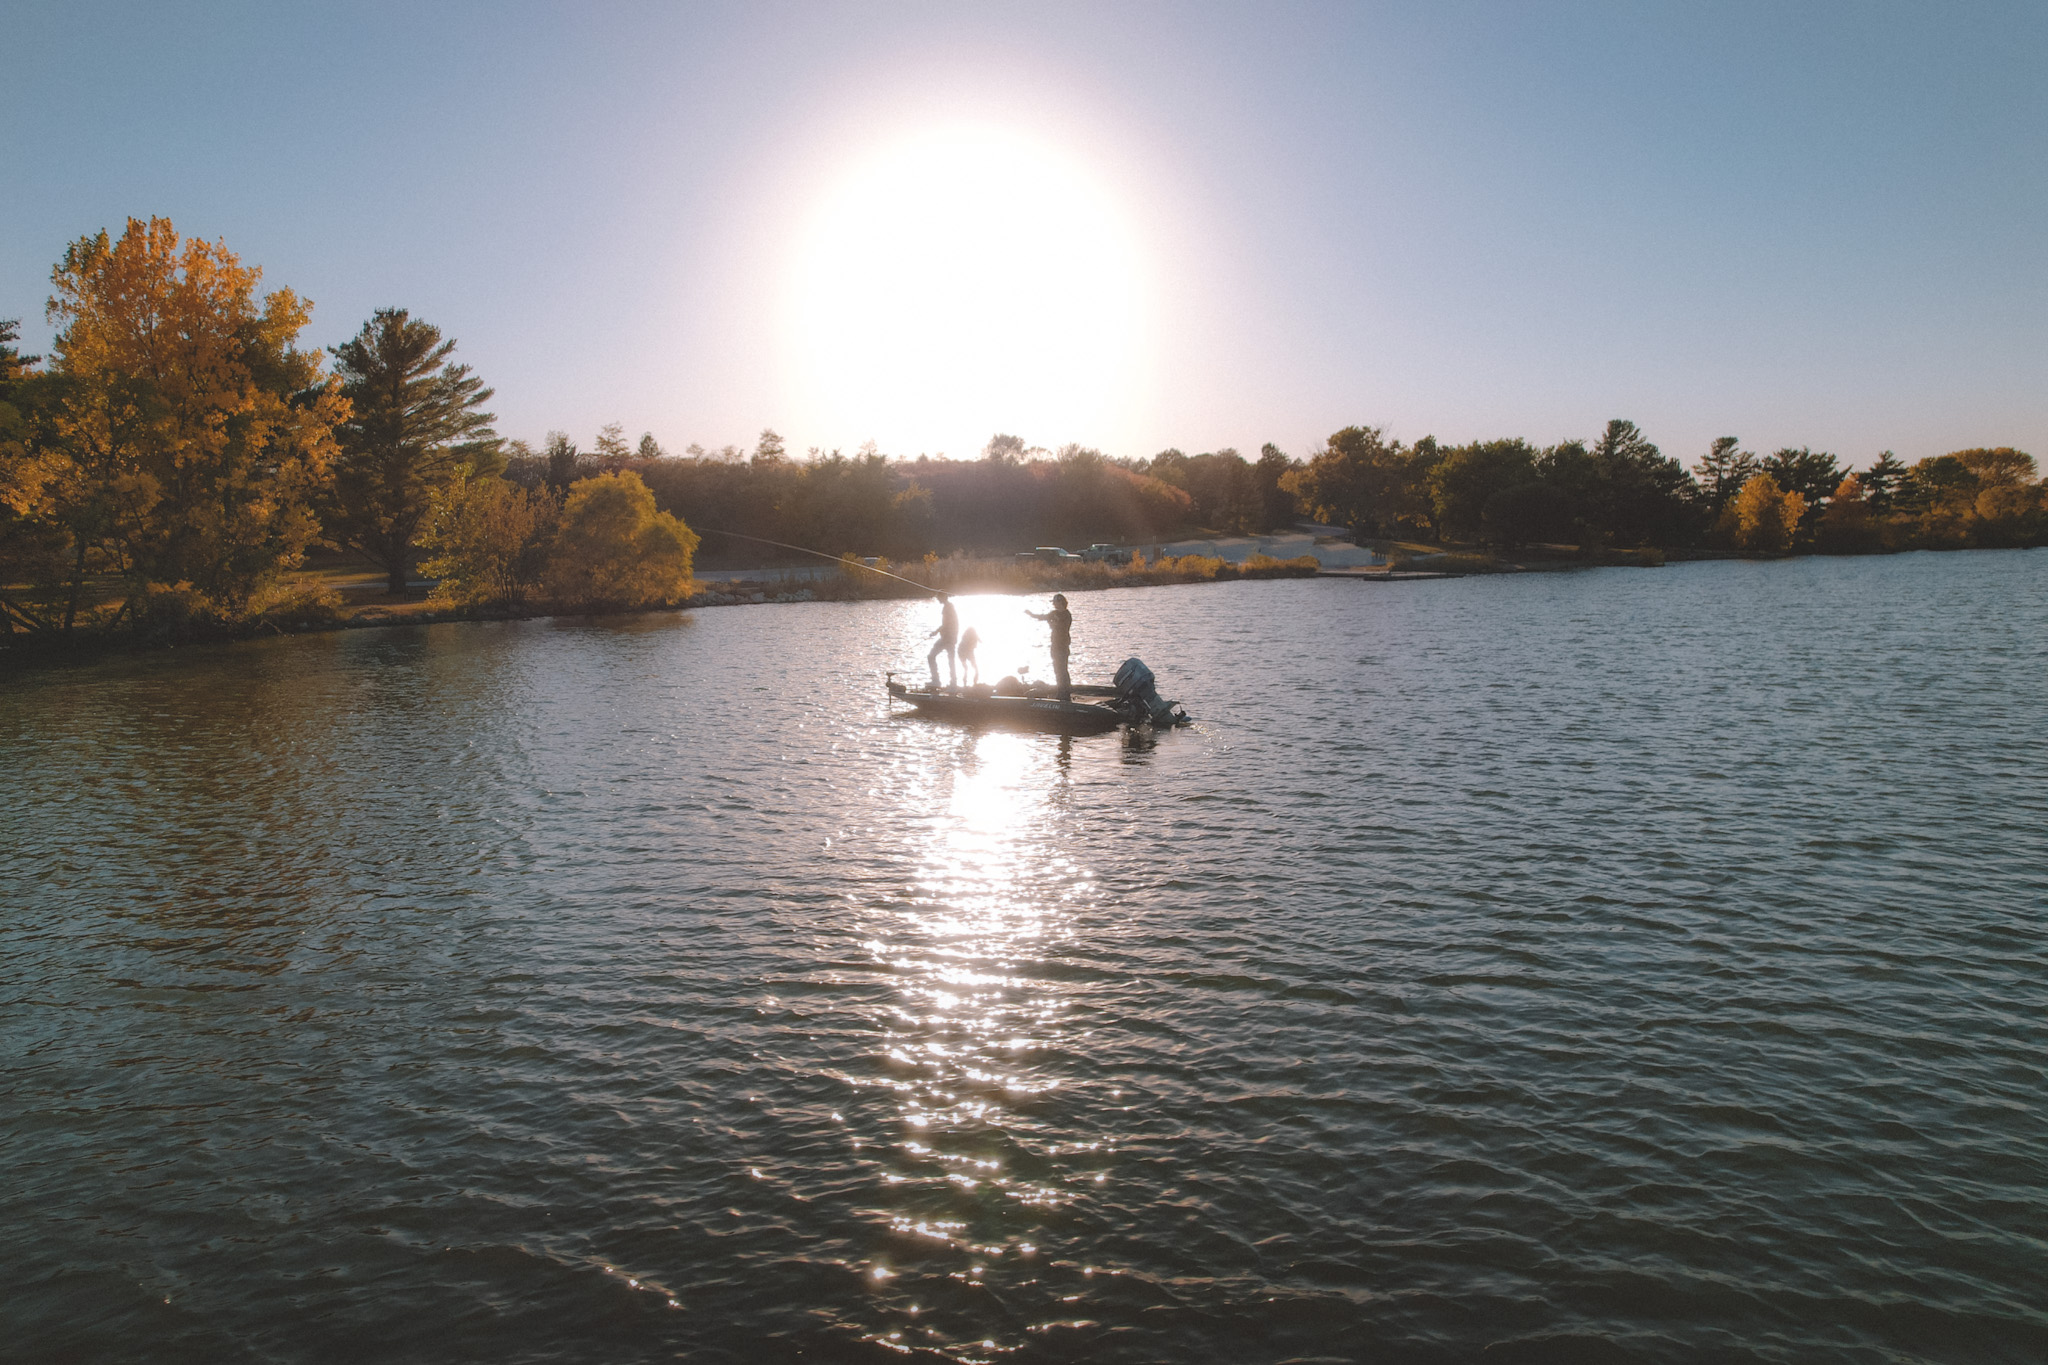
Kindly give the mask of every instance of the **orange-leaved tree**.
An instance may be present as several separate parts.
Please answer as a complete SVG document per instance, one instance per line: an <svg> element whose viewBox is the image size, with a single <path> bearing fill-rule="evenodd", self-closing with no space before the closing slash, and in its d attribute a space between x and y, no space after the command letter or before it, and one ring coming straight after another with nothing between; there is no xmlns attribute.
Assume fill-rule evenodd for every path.
<svg viewBox="0 0 2048 1365"><path fill-rule="evenodd" d="M1724 521L1730 522L1734 541L1739 548L1763 553L1780 553L1790 549L1806 509L1806 500L1797 492L1785 493L1771 474L1761 472L1750 476L1724 512Z"/></svg>
<svg viewBox="0 0 2048 1365"><path fill-rule="evenodd" d="M626 608L675 602L688 593L698 536L676 517L658 510L652 493L634 471L623 471L581 480L573 485L564 504L544 582L550 598L567 605Z"/></svg>
<svg viewBox="0 0 2048 1365"><path fill-rule="evenodd" d="M348 411L334 383L320 375L321 352L295 346L312 308L286 288L256 299L261 270L244 266L222 243L180 239L169 219L130 220L118 241L103 231L70 244L54 271L48 317L61 328L53 344L51 431L67 465L62 498L79 578L98 560L136 589L183 584L226 613L239 612L262 580L296 563L319 529L310 505L334 452L333 427Z"/></svg>

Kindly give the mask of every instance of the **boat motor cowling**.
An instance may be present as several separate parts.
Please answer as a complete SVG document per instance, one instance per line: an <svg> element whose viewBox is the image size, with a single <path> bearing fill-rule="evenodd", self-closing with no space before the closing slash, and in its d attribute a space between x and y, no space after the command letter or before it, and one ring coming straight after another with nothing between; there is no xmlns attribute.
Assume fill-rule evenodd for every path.
<svg viewBox="0 0 2048 1365"><path fill-rule="evenodd" d="M1119 698L1132 706L1155 725L1166 726L1177 722L1174 704L1158 695L1153 672L1140 660L1133 657L1125 660L1115 673L1113 681Z"/></svg>

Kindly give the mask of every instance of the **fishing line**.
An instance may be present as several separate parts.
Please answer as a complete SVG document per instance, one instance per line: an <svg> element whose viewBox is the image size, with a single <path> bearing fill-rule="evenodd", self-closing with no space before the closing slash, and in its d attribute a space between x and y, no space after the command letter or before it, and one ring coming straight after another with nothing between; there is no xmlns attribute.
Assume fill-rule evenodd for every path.
<svg viewBox="0 0 2048 1365"><path fill-rule="evenodd" d="M858 561L846 559L792 544L716 528L696 527L697 532L718 534L786 549L814 556L845 567L854 567L902 582L926 592L936 595L943 595L942 591Z"/></svg>

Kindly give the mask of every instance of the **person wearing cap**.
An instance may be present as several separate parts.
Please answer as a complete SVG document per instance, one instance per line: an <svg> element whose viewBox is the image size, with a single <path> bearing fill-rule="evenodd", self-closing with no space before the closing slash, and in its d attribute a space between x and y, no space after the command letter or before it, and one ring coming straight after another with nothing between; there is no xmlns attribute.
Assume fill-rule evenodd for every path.
<svg viewBox="0 0 2048 1365"><path fill-rule="evenodd" d="M1065 596L1055 593L1052 599L1052 609L1046 613L1026 612L1030 617L1050 623L1050 644L1054 672L1060 700L1071 701L1071 683L1069 671L1070 638L1072 619Z"/></svg>
<svg viewBox="0 0 2048 1365"><path fill-rule="evenodd" d="M931 689L935 693L939 687L938 659L943 655L947 659L949 684L957 688L959 668L956 651L959 632L959 620L957 610L946 593L937 593L937 600L942 606L941 625L931 634L938 638L928 655Z"/></svg>

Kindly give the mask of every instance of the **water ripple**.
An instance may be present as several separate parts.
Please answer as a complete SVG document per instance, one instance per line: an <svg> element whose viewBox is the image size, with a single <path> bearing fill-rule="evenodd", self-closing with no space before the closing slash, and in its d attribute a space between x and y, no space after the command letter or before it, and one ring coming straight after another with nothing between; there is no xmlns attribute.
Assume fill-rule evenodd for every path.
<svg viewBox="0 0 2048 1365"><path fill-rule="evenodd" d="M1203 720L1189 733L1077 740L964 732L889 716L875 683L930 627L915 604L829 604L615 621L448 626L269 641L17 679L0 700L0 886L0 1159L0 1263L13 1273L0 1324L27 1358L177 1361L691 1359L2032 1361L2048 1357L2040 1193L2048 1183L2048 848L2041 707L2048 670L2048 553L2031 551L1463 580L1400 590L1345 582L1279 582L1094 594L1077 600L1077 667L1095 675L1138 653ZM966 602L996 654L1025 638L1013 601Z"/></svg>

